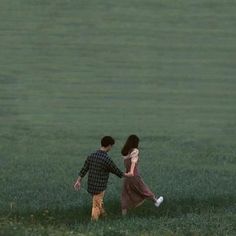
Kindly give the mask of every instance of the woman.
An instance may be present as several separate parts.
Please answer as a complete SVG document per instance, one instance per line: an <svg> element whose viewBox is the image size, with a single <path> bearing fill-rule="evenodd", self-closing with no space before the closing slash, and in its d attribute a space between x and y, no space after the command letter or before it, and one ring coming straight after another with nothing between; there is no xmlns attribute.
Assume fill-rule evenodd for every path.
<svg viewBox="0 0 236 236"><path fill-rule="evenodd" d="M139 153L138 147L139 143L139 138L135 135L130 135L127 140L121 152L123 156L124 160L125 167L130 177L124 179L122 194L121 202L122 208L122 215L126 215L128 209L134 208L142 204L146 198L152 201L158 208L163 201L163 197L156 198L153 192L149 188L143 181L138 171Z"/></svg>

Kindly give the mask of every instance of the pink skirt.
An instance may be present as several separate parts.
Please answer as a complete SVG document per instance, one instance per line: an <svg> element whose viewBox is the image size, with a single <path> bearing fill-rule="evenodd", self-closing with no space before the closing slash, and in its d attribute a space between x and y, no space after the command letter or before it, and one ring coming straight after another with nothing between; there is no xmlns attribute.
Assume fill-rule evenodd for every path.
<svg viewBox="0 0 236 236"><path fill-rule="evenodd" d="M124 178L122 194L121 199L121 205L122 209L127 209L134 208L140 205L144 202L145 199L148 199L153 200L155 196L153 192L149 189L149 187L145 184L140 176L132 176L134 177L130 177Z"/></svg>

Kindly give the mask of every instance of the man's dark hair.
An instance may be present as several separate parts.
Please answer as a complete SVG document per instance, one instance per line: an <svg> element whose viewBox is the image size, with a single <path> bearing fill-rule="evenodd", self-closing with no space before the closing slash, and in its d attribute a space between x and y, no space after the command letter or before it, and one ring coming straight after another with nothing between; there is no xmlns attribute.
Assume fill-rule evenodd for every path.
<svg viewBox="0 0 236 236"><path fill-rule="evenodd" d="M115 144L115 140L110 136L104 136L101 140L101 146L106 147L108 147L110 145L114 145Z"/></svg>

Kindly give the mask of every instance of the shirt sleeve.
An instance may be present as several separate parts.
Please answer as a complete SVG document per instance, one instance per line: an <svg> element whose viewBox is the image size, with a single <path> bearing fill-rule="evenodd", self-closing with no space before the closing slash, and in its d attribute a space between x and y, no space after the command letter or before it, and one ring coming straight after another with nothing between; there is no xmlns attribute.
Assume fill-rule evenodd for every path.
<svg viewBox="0 0 236 236"><path fill-rule="evenodd" d="M107 164L107 168L110 173L112 173L121 178L125 175L124 174L116 165L112 160L111 158L108 158L106 164Z"/></svg>
<svg viewBox="0 0 236 236"><path fill-rule="evenodd" d="M82 168L79 173L79 176L82 178L85 176L89 169L89 158L87 158L85 162L83 167Z"/></svg>
<svg viewBox="0 0 236 236"><path fill-rule="evenodd" d="M138 149L134 149L131 153L130 155L131 157L131 162L133 163L137 163L139 158L139 150Z"/></svg>

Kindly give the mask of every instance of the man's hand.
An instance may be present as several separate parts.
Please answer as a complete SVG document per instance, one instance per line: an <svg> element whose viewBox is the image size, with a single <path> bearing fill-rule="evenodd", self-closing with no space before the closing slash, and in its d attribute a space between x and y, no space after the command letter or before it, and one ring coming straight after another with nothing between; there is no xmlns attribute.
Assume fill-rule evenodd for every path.
<svg viewBox="0 0 236 236"><path fill-rule="evenodd" d="M74 185L74 189L78 191L79 189L80 191L81 183L80 178L78 178L78 179Z"/></svg>

